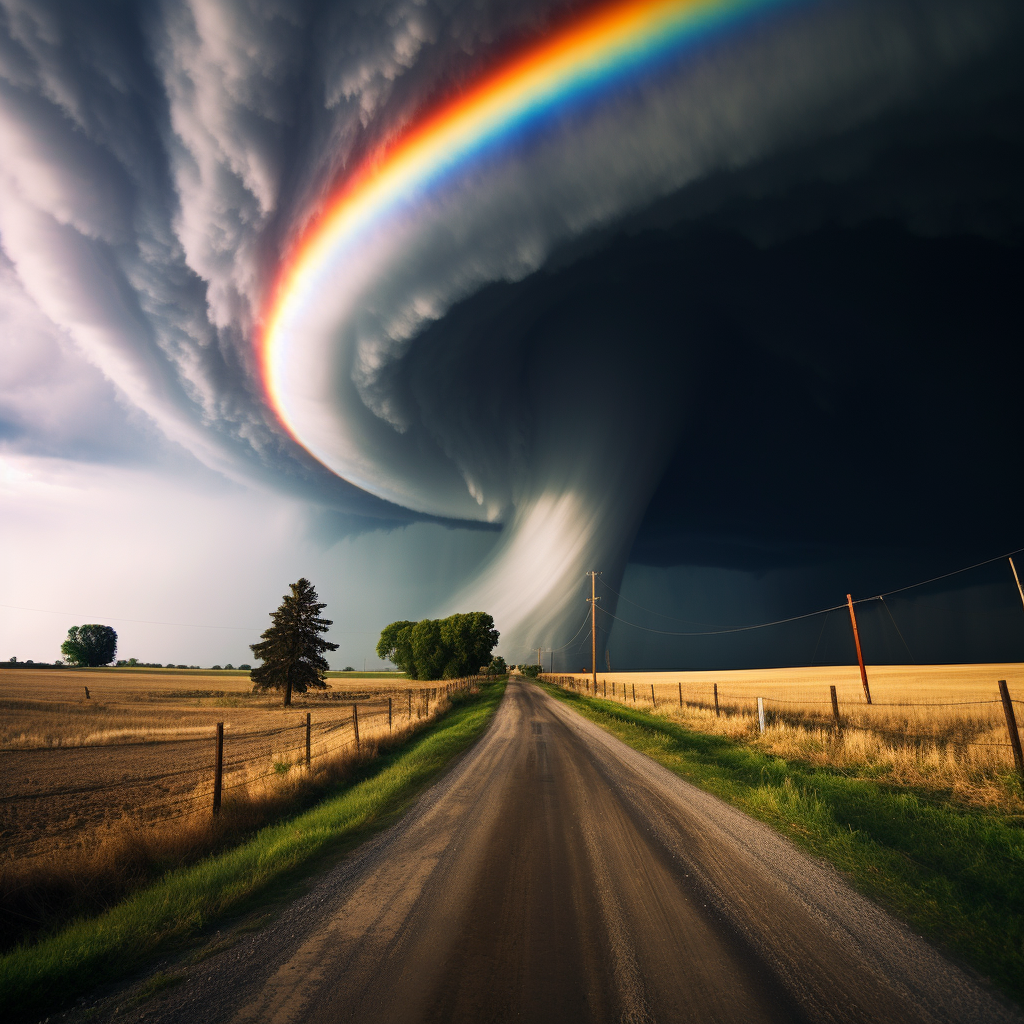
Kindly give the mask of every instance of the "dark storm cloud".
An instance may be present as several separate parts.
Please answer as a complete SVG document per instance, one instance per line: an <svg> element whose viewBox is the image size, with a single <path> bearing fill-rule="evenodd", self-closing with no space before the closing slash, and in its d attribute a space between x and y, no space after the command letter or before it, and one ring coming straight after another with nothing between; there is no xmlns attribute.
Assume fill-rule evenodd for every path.
<svg viewBox="0 0 1024 1024"><path fill-rule="evenodd" d="M329 319L319 366L331 384L323 435L366 470L367 493L326 470L288 437L265 404L253 340L282 258L359 156L402 130L424 104L465 82L559 14L559 5L395 2L366 5L231 0L96 5L0 2L0 300L9 358L0 378L0 440L10 450L136 461L170 441L226 475L298 493L324 508L317 529L335 535L434 514L505 524L493 561L456 603L491 608L515 643L561 644L577 623L575 584L585 568L602 567L617 587L626 563L752 571L854 564L858 552L886 549L902 567L926 567L928 551L968 556L1015 543L1012 506L1022 495L1003 468L1022 454L1009 410L1020 373L1021 318L1010 289L1021 273L1021 12L1015 3L844 2L798 5L760 31L723 40L469 173L458 189L422 204L364 285L358 308ZM347 345L343 375L330 376ZM375 438L360 451L350 437Z"/></svg>

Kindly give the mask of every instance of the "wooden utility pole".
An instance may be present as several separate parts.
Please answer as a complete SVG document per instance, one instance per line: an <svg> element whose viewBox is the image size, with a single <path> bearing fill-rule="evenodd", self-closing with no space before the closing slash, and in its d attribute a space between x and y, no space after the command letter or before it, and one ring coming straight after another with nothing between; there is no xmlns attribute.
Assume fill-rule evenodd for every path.
<svg viewBox="0 0 1024 1024"><path fill-rule="evenodd" d="M223 749L224 723L220 722L216 724L216 744L214 790L213 799L213 814L219 814L221 806L223 762Z"/></svg>
<svg viewBox="0 0 1024 1024"><path fill-rule="evenodd" d="M852 597L849 593L847 597L854 638L862 683L867 703L872 704L870 691L864 662L859 634L858 626L853 605Z"/></svg>
<svg viewBox="0 0 1024 1024"><path fill-rule="evenodd" d="M537 664L539 669L542 669L542 656L543 648L536 649L537 653Z"/></svg>
<svg viewBox="0 0 1024 1024"><path fill-rule="evenodd" d="M597 693L596 688L597 681L596 678L596 601L600 599L595 595L596 577L601 572L591 571L586 574L591 578L591 597L588 599L591 604L592 644L592 678L595 697Z"/></svg>
<svg viewBox="0 0 1024 1024"><path fill-rule="evenodd" d="M1024 586L1023 588L1012 557L1009 557L1008 560L1015 579L1022 602L1024 605Z"/></svg>

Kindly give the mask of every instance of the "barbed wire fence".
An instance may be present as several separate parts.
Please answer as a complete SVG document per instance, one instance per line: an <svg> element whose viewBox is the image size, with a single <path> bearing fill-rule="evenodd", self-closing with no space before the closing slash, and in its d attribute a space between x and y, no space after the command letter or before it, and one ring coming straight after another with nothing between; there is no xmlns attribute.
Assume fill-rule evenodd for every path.
<svg viewBox="0 0 1024 1024"><path fill-rule="evenodd" d="M763 695L727 695L717 682L700 684L642 683L613 679L603 678L594 686L588 675L541 674L542 680L579 694L652 710L675 704L682 710L690 708L713 713L716 718L735 716L753 717L759 734L763 736L773 723L822 727L838 737L849 729L866 729L901 743L915 741L951 747L1000 749L1006 753L1007 767L1012 766L1024 786L1024 761L1017 716L1024 713L1024 701L1011 697L1005 680L996 681L992 700L866 702L860 699L840 702L835 685L828 685L828 697L820 700L785 698ZM932 715L935 727L929 732L909 732L910 719L920 709L986 709L987 713L965 714L945 725ZM979 740L968 736L992 735L997 730L1005 730L1006 740ZM901 714L902 724L893 719L893 708ZM927 724L928 716L918 716L917 725Z"/></svg>

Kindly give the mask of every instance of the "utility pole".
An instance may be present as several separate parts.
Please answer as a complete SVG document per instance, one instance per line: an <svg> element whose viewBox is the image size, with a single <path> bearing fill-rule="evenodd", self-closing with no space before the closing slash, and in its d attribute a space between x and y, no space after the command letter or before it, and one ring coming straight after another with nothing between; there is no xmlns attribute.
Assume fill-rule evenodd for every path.
<svg viewBox="0 0 1024 1024"><path fill-rule="evenodd" d="M596 695L596 602L599 598L595 595L596 577L602 573L590 570L587 574L591 579L591 597L588 599L591 604L592 648L592 679L595 697Z"/></svg>
<svg viewBox="0 0 1024 1024"><path fill-rule="evenodd" d="M1023 589L1014 563L1012 557L1008 558L1022 601L1024 605L1024 587Z"/></svg>
<svg viewBox="0 0 1024 1024"><path fill-rule="evenodd" d="M858 627L853 604L852 597L849 593L847 597L857 655L862 683L867 703L871 705L872 701L861 646Z"/></svg>
<svg viewBox="0 0 1024 1024"><path fill-rule="evenodd" d="M542 669L542 654L543 648L536 649L537 653L537 664L539 669Z"/></svg>

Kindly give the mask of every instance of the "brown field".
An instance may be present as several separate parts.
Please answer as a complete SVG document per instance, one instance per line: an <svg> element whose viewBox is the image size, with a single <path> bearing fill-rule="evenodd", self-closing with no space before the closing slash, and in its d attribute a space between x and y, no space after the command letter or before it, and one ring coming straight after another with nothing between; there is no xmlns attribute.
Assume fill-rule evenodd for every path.
<svg viewBox="0 0 1024 1024"><path fill-rule="evenodd" d="M968 665L868 666L872 705L866 705L857 666L846 666L710 672L598 673L598 695L633 703L634 686L637 704L651 708L653 684L657 712L697 730L748 742L778 756L831 765L870 770L872 776L894 784L947 793L968 804L997 806L1012 813L1024 813L1021 787L1014 774L1013 757L996 681L1006 679L1020 725L1024 726L1024 665L1017 663ZM829 689L835 684L843 728L835 731ZM763 697L768 727L760 735L755 700ZM575 674L576 683L584 692L589 675ZM718 685L720 716L714 712L714 685Z"/></svg>
<svg viewBox="0 0 1024 1024"><path fill-rule="evenodd" d="M172 819L211 807L216 724L224 722L224 799L249 796L305 770L305 719L310 713L312 766L353 747L352 702L359 704L360 739L364 745L388 733L388 701L391 697L395 729L427 716L429 684L377 677L329 679L329 690L295 696L290 710L282 707L280 694L252 695L248 674L48 670L3 669L0 676L0 861L11 861L95 843L104 834L122 829L126 821L139 826ZM441 702L432 698L428 713L433 716Z"/></svg>

